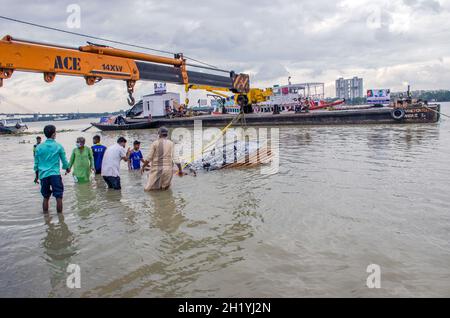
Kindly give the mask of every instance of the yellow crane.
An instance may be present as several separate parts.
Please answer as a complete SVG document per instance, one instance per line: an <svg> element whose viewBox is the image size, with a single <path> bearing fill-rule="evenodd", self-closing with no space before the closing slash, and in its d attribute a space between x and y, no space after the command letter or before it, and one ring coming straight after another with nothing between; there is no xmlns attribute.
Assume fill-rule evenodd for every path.
<svg viewBox="0 0 450 318"><path fill-rule="evenodd" d="M267 101L273 94L272 88L261 89L259 88L250 88L247 93L235 94L233 98L236 105L239 105L244 113L252 113L252 105ZM232 97L223 93L224 92L231 92L227 89L222 87L217 87L206 85L202 85L188 84L184 86L187 94L191 90L205 90L209 92L225 98L229 98ZM186 98L186 105L189 105L189 100L190 99Z"/></svg>

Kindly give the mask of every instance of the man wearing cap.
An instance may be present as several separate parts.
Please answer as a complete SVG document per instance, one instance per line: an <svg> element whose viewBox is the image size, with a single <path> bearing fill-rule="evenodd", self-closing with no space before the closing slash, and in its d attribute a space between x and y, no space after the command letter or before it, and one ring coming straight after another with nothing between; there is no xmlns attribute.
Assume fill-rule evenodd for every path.
<svg viewBox="0 0 450 318"><path fill-rule="evenodd" d="M168 129L165 127L161 127L158 132L159 138L151 145L149 154L145 160L142 169L143 172L146 167L150 165L150 171L147 183L145 187L145 191L166 190L170 188L173 175L173 167L174 163L178 166L178 175L183 175L181 164L174 157L174 143L168 139Z"/></svg>

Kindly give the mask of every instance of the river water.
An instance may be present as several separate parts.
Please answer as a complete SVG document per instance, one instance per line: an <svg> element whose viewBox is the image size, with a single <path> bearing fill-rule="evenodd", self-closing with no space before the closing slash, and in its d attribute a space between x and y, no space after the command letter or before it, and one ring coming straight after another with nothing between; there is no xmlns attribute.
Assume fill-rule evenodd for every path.
<svg viewBox="0 0 450 318"><path fill-rule="evenodd" d="M63 177L66 186L64 219L56 216L54 201L51 202L51 220L42 217L39 187L33 184L32 144L37 135L1 136L3 149L0 153L0 297L303 297L450 296L450 167L450 121L443 118L440 124L300 127L280 127L280 168L276 175L261 174L259 169L216 171L174 179L172 191L149 194L143 192L143 178L122 166L122 192L106 191L102 179L96 179L89 185L75 185L70 176ZM75 129L56 136L69 155L78 136L85 136L89 142L96 131L80 132L90 121L56 122L58 129ZM381 290L366 287L367 269L372 263L381 267ZM141 139L144 154L155 137L155 131L125 131L127 140ZM81 289L69 289L66 283L69 264L79 265ZM113 145L118 133L102 133L103 144ZM31 132L42 130L43 123L29 124ZM450 112L450 104L443 104L443 112Z"/></svg>

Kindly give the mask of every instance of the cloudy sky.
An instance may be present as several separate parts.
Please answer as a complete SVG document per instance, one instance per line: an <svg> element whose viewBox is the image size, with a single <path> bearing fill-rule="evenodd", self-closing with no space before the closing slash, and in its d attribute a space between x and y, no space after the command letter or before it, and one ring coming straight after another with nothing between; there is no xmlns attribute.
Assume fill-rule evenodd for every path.
<svg viewBox="0 0 450 318"><path fill-rule="evenodd" d="M416 89L450 89L450 0L270 0L249 1L241 0L200 0L80 1L30 1L2 0L1 15L73 31L185 54L220 67L250 73L253 87L263 87L286 83L289 75L293 82L317 81L326 83L326 96L334 96L334 81L339 77L364 77L366 88L389 88L403 91L408 82ZM111 111L125 108L126 102L125 84L120 81L103 81L93 87L87 87L83 79L58 77L53 84L44 83L41 74L15 73L0 90L0 111L26 112L31 111L50 112L79 111ZM0 19L0 31L17 37L77 46L89 39L31 27ZM78 4L81 10L81 28L69 29L67 7L71 4ZM136 97L153 92L153 83L141 82L136 87ZM170 90L181 91L180 87L171 85Z"/></svg>

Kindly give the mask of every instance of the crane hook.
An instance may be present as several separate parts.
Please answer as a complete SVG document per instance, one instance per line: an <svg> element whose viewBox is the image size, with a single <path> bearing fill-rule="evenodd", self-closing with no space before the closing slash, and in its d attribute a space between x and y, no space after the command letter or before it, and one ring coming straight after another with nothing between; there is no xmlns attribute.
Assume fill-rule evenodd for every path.
<svg viewBox="0 0 450 318"><path fill-rule="evenodd" d="M132 94L133 94L134 91L135 81L131 80L129 80L125 83L127 83L127 90L129 95L128 102L129 106L134 106L135 104L135 100Z"/></svg>
<svg viewBox="0 0 450 318"><path fill-rule="evenodd" d="M133 97L131 91L129 94L129 98L127 98L127 99L129 106L134 106L135 104L135 98Z"/></svg>

